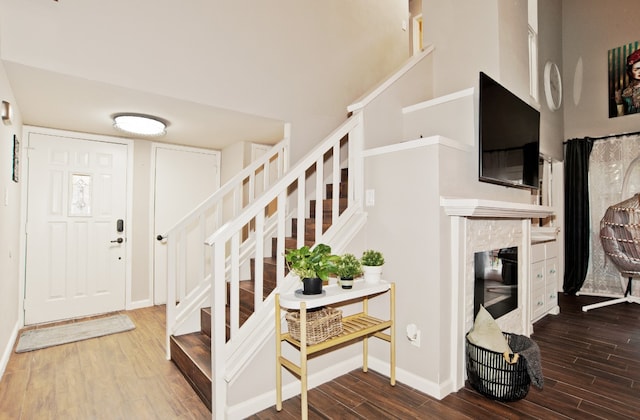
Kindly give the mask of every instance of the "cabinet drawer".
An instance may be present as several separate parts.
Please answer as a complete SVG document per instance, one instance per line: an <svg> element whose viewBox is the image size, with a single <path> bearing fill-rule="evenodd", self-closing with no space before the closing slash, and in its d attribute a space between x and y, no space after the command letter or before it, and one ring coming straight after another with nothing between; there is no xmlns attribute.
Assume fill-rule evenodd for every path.
<svg viewBox="0 0 640 420"><path fill-rule="evenodd" d="M557 287L548 287L545 289L546 305L546 309L549 309L557 305Z"/></svg>
<svg viewBox="0 0 640 420"><path fill-rule="evenodd" d="M545 246L544 242L539 244L535 244L531 246L531 262L533 263L544 260L545 258Z"/></svg>
<svg viewBox="0 0 640 420"><path fill-rule="evenodd" d="M531 280L530 278L531 284L531 288L533 289L540 285L544 287L545 283L546 271L544 260L531 264L531 274L530 272Z"/></svg>
<svg viewBox="0 0 640 420"><path fill-rule="evenodd" d="M539 317L544 314L547 308L547 302L545 289L537 289L532 292L530 303L531 305L531 318L535 319Z"/></svg>
<svg viewBox="0 0 640 420"><path fill-rule="evenodd" d="M545 266L545 280L547 285L557 285L558 276L557 267L557 258L552 258L547 260Z"/></svg>
<svg viewBox="0 0 640 420"><path fill-rule="evenodd" d="M556 241L553 241L545 243L546 259L553 258L554 258L558 256L558 246Z"/></svg>

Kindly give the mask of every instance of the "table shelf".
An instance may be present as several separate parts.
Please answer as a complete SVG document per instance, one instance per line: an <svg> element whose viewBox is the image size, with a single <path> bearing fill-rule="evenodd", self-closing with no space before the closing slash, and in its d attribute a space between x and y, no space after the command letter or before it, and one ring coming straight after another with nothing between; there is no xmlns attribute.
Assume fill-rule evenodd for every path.
<svg viewBox="0 0 640 420"><path fill-rule="evenodd" d="M342 289L335 285L325 287L323 296L311 297L297 295L293 293L285 295L276 295L275 303L276 307L276 408L279 412L282 408L282 368L285 368L299 377L301 382L301 418L306 420L308 414L307 391L307 362L309 357L315 353L332 348L351 341L362 339L363 343L363 371L368 371L368 338L373 337L386 341L390 344L390 385L395 386L395 284L386 282L372 285L360 281L355 283L352 289ZM322 342L307 346L306 329L306 310L323 306L348 301L362 301L362 312L342 318L343 332ZM368 315L368 304L369 298L388 292L390 301L390 315L388 320L382 320ZM300 310L300 339L296 340L287 332L282 331L282 323L281 312L284 309ZM300 352L300 363L296 364L283 356L281 347L283 342L287 342ZM390 333L383 333L387 329Z"/></svg>

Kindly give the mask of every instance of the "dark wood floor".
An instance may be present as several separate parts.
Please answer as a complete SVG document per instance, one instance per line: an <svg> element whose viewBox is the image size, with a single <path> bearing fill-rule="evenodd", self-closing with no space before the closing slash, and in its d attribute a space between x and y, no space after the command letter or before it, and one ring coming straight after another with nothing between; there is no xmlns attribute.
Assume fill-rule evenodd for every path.
<svg viewBox="0 0 640 420"><path fill-rule="evenodd" d="M545 384L542 391L532 386L526 398L516 402L500 403L482 396L468 386L439 401L402 384L391 387L387 378L372 372L355 371L309 391L309 419L535 419L640 419L640 304L623 304L582 312L581 306L605 299L582 296L578 297L560 296L561 313L557 316L549 315L534 324L534 338L541 350ZM280 414L273 407L254 415L251 419L294 419L300 416L300 401L298 397L286 401Z"/></svg>
<svg viewBox="0 0 640 420"><path fill-rule="evenodd" d="M581 313L580 306L602 299L561 296L561 315L550 315L535 324L534 338L541 348L545 383L543 391L532 387L525 399L510 403L499 403L484 397L467 387L439 401L399 383L394 387L389 386L388 379L374 372L365 373L354 371L309 391L310 419L411 419L490 419L502 418L579 419L600 418L611 419L640 418L640 304L622 304ZM28 353L13 354L0 385L0 419L204 419L212 416L173 365L164 359L164 316L162 306L127 312L137 326L133 331ZM296 397L286 401L280 413L271 408L254 415L251 419L299 419L300 399Z"/></svg>

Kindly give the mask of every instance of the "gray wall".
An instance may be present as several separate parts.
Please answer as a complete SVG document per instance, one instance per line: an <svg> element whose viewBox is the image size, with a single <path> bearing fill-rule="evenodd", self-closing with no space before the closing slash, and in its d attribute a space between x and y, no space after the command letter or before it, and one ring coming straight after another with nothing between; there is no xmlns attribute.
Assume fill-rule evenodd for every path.
<svg viewBox="0 0 640 420"><path fill-rule="evenodd" d="M563 78L565 87L564 116L564 139L578 138L639 131L640 127L640 115L630 115L613 118L608 117L607 51L633 41L640 40L640 32L637 25L640 20L640 3L636 0L564 0L562 4L563 14L562 24L563 30ZM582 78L576 76L582 72Z"/></svg>

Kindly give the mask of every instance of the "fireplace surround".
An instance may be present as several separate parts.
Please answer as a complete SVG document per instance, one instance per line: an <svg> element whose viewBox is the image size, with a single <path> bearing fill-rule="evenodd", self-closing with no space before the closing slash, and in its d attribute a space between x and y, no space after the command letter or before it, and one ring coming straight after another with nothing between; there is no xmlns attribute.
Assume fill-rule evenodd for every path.
<svg viewBox="0 0 640 420"><path fill-rule="evenodd" d="M553 208L539 205L478 199L454 198L441 197L440 204L450 221L452 305L451 366L454 390L463 388L465 379L465 336L473 324L474 318L475 264L475 253L490 250L517 247L518 261L518 277L517 308L495 319L503 331L519 334L529 335L532 331L532 325L529 313L529 290L531 230L531 219L539 219L553 215Z"/></svg>

